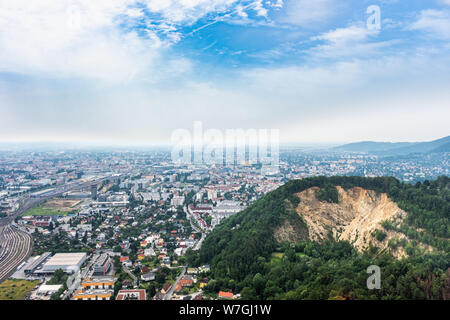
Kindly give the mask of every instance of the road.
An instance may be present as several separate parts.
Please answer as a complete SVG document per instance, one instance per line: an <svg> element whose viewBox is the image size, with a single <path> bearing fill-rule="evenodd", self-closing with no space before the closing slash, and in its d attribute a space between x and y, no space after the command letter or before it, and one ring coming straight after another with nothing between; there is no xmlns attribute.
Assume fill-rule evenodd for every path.
<svg viewBox="0 0 450 320"><path fill-rule="evenodd" d="M205 230L199 228L193 223L192 219L194 219L196 222L196 219L194 215L190 214L189 210L186 204L183 208L187 218L189 220L194 231L199 232L202 234L201 239L194 245L193 249L194 251L198 251L200 249L203 242L206 237L207 233L206 234Z"/></svg>
<svg viewBox="0 0 450 320"><path fill-rule="evenodd" d="M21 230L16 225L10 224L6 226L0 226L0 246L1 244L0 253L0 282L8 278L22 262L30 256L32 249L32 239L31 235Z"/></svg>
<svg viewBox="0 0 450 320"><path fill-rule="evenodd" d="M205 240L206 236L206 234L204 233L202 233L201 239L197 242L193 248L194 251L196 251L200 250L201 247L204 240Z"/></svg>
<svg viewBox="0 0 450 320"><path fill-rule="evenodd" d="M201 228L197 227L192 221L193 218L197 223L195 216L190 213L187 205L183 207L185 213L188 220L189 220L194 231L202 233L204 232Z"/></svg>
<svg viewBox="0 0 450 320"><path fill-rule="evenodd" d="M136 276L129 270L127 266L123 265L123 269L133 280L133 287L136 288L137 288L137 282L138 280Z"/></svg>
<svg viewBox="0 0 450 320"><path fill-rule="evenodd" d="M182 272L176 280L172 285L169 291L164 295L163 300L171 300L172 298L173 293L178 283L185 274L187 269L184 265Z"/></svg>

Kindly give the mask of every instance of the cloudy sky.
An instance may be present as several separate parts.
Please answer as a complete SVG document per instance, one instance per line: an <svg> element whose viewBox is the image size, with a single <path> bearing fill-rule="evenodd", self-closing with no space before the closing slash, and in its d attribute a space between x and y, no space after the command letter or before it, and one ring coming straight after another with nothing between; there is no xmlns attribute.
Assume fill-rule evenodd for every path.
<svg viewBox="0 0 450 320"><path fill-rule="evenodd" d="M450 0L393 0L375 1L353 0L153 0L0 0L0 141L89 141L146 144L170 141L171 133L178 128L191 129L194 121L202 121L205 129L278 129L283 142L347 142L363 140L396 141L425 141L449 135L448 120L450 116ZM368 28L368 6L378 5L381 13L381 29Z"/></svg>

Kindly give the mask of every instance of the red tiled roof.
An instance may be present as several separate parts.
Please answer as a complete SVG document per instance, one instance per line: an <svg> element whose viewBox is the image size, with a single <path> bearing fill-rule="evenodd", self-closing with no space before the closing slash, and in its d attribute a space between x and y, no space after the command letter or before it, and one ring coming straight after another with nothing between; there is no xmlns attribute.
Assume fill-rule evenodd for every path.
<svg viewBox="0 0 450 320"><path fill-rule="evenodd" d="M226 292L220 291L218 296L222 298L231 298L229 299L233 298L233 293L231 292Z"/></svg>
<svg viewBox="0 0 450 320"><path fill-rule="evenodd" d="M193 280L191 280L181 279L178 283L175 289L176 292L181 291L183 287L187 286L191 286L193 284Z"/></svg>

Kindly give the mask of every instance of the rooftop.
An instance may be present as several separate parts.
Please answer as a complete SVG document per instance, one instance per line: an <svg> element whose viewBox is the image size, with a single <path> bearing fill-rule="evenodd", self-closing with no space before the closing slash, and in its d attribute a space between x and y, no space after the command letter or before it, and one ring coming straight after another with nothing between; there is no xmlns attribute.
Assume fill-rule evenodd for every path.
<svg viewBox="0 0 450 320"><path fill-rule="evenodd" d="M134 290L120 290L117 295L116 300L146 300L146 291L143 289L136 289Z"/></svg>
<svg viewBox="0 0 450 320"><path fill-rule="evenodd" d="M70 266L71 265L75 265L79 264L82 259L86 257L86 253L58 253L51 257L45 264L45 266L57 266L66 265Z"/></svg>

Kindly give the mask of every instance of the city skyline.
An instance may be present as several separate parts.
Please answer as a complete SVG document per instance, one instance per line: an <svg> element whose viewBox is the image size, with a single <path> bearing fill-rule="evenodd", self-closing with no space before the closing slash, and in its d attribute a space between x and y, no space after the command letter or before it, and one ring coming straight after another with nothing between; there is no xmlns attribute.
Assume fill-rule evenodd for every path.
<svg viewBox="0 0 450 320"><path fill-rule="evenodd" d="M128 0L102 1L62 1L56 5L53 1L42 0L30 5L22 1L0 2L0 141L74 141L138 145L170 143L171 133L180 128L191 130L194 121L201 120L207 128L223 129L279 129L281 143L343 143L361 141L431 141L448 135L446 120L450 117L448 84L450 79L449 43L450 3L446 0L401 2L397 1L350 1L344 4L334 0L306 1L215 0L211 1L150 1ZM380 7L380 30L367 28L368 8L373 5Z"/></svg>

